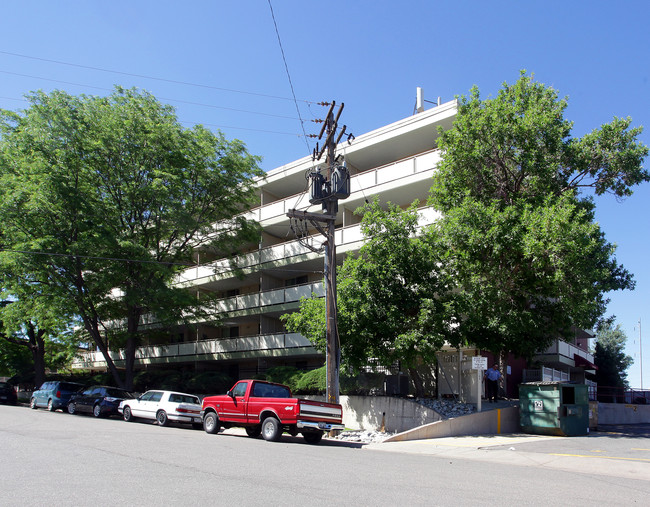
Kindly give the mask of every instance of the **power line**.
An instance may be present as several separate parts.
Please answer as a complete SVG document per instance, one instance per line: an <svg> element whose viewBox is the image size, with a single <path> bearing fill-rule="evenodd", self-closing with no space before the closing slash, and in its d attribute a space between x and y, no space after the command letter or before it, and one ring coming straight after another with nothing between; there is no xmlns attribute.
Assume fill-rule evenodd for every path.
<svg viewBox="0 0 650 507"><path fill-rule="evenodd" d="M203 84L163 78L108 69L97 67L78 64L56 60L4 51L0 51L0 54L41 61L74 67L81 68L103 72L129 76L183 85L230 92L283 100L291 100L296 101L296 97L290 98L255 92L226 88ZM302 99L300 101L309 104L312 102Z"/></svg>
<svg viewBox="0 0 650 507"><path fill-rule="evenodd" d="M233 108L189 101L178 99L155 96L160 100L168 101L213 108L258 115L281 118L285 119L296 120L297 118L281 115ZM30 75L8 71L0 70L0 73L33 79L37 79L76 86L96 89L104 91L112 91L114 89L73 82L60 80L38 76ZM19 99L9 99L12 100L21 100ZM299 117L298 120L303 121Z"/></svg>
<svg viewBox="0 0 650 507"><path fill-rule="evenodd" d="M295 92L285 55L282 44L271 1L272 0L268 0L269 5L275 29L276 34L281 52L285 68L290 86L297 113L299 117L300 123L303 133L308 152L309 153L311 152L311 148L310 148L307 135L305 131L304 124L300 112L295 94Z"/></svg>

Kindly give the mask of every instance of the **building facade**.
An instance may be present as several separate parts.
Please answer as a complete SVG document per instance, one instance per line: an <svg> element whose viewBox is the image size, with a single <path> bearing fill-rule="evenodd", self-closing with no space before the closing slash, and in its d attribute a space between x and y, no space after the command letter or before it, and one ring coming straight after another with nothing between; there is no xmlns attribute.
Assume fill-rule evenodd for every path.
<svg viewBox="0 0 650 507"><path fill-rule="evenodd" d="M243 273L243 278L231 269L229 260L215 258L207 251L197 253L197 265L183 272L177 283L200 296L211 292L220 298L211 310L217 323L200 321L194 326L163 330L154 322L146 322L141 327L145 332L143 345L136 350L136 368L165 368L221 371L236 379L255 375L275 366L293 366L306 369L321 366L325 359L304 336L287 332L279 318L282 314L298 310L301 298L315 294L323 297L323 256L302 245L291 231L287 212L292 209L318 211L317 207L310 208L306 174L315 164L309 156L270 171L256 186L260 205L248 211L248 215L260 223L263 231L259 243L248 245L236 259L236 263ZM419 198L422 225L432 223L438 214L426 204L432 177L440 157L436 144L439 128L450 128L458 110L454 100L417 113L404 119L355 138L352 143L344 142L337 147L337 155L343 155L350 173L351 191L349 198L339 201L335 237L338 265L348 253L359 250L363 239L355 209L374 196L405 207ZM83 370L106 370L106 363L101 352L89 351L81 353L72 367ZM448 383L451 391L462 393L462 383L458 378ZM123 365L123 350L111 352L116 365ZM311 238L316 245L323 238L313 229ZM457 365L457 373L463 373L462 356ZM512 382L519 383L523 374L519 372ZM593 363L593 357L587 357L588 362Z"/></svg>

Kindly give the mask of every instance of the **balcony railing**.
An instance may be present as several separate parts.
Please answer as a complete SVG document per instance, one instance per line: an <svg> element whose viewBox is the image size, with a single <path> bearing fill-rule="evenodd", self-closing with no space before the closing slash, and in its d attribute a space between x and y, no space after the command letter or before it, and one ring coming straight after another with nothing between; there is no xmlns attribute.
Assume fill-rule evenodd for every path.
<svg viewBox="0 0 650 507"><path fill-rule="evenodd" d="M362 172L351 177L351 189L353 193L362 189L367 194L373 193L373 187L403 179L412 175L434 170L440 159L440 151L436 149ZM301 194L276 201L260 207L252 209L246 216L257 221L268 220L279 217L284 217L290 209L295 209L299 201L305 197Z"/></svg>
<svg viewBox="0 0 650 507"><path fill-rule="evenodd" d="M198 359L202 356L227 355L240 352L270 351L284 349L310 348L316 353L310 341L298 333L278 333L226 339L206 340L173 344L137 347L135 357L136 363L148 363L163 359L169 362L177 362ZM73 362L72 369L93 369L106 367L106 361L102 352L88 351L78 355ZM125 349L115 350L108 353L118 367L123 365L125 358Z"/></svg>
<svg viewBox="0 0 650 507"><path fill-rule="evenodd" d="M575 356L579 356L588 362L593 364L594 360L593 354L562 340L555 340L555 342L540 355L546 355L555 354L574 360Z"/></svg>
<svg viewBox="0 0 650 507"><path fill-rule="evenodd" d="M238 256L235 261L238 266L243 269L256 267L266 263L276 262L307 254L315 255L310 249L302 245L296 240L286 242L264 248L257 251ZM215 276L215 272L220 273L230 272L231 268L228 261L224 259L205 265L190 268L180 274L177 283L182 284L190 284L197 280L210 278ZM349 226L335 230L335 240L338 251L342 252L364 239L360 224ZM432 207L423 207L417 211L421 216L419 227L429 225L435 222L439 215Z"/></svg>

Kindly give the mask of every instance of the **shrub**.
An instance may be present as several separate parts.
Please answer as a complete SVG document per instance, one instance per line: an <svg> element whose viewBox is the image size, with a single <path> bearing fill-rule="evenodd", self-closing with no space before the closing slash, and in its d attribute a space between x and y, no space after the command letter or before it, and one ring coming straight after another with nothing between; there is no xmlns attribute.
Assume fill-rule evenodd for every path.
<svg viewBox="0 0 650 507"><path fill-rule="evenodd" d="M265 375L268 381L286 385L290 388L292 392L296 391L298 383L303 375L302 371L295 367L289 366L279 366L268 369Z"/></svg>
<svg viewBox="0 0 650 507"><path fill-rule="evenodd" d="M324 394L326 391L326 368L324 365L323 367L304 373L298 381L295 390L296 393L303 394Z"/></svg>

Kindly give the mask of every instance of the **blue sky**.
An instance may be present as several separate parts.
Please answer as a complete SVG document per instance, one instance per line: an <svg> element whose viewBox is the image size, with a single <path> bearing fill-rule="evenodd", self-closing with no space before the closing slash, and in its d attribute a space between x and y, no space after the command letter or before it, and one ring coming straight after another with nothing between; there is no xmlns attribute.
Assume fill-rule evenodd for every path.
<svg viewBox="0 0 650 507"><path fill-rule="evenodd" d="M523 68L570 99L566 117L575 122L573 136L581 136L617 116L632 116L634 126L647 125L641 139L650 146L650 32L647 28L650 8L648 1L454 1L338 1L270 0L298 104L294 103L268 0L215 1L115 0L109 2L38 0L2 3L0 41L0 107L15 110L27 105L20 97L32 90L62 89L74 94L106 94L115 84L143 88L177 108L179 119L187 124L201 123L245 142L250 152L263 157L262 166L266 171L309 154L315 145L302 134L318 133L319 126L308 120L321 117L326 111L315 103L333 100L346 103L341 119L353 134L361 134L413 114L416 86L423 86L425 99L447 101L477 85L484 97L495 94L504 81L514 82ZM612 293L607 315L614 315L628 335L627 353L636 359L628 374L632 387L641 387L639 320L642 326L643 388L650 388L650 268L647 263L650 240L650 184L645 184L623 203L609 196L598 199L597 218L609 241L618 245L617 259L636 276L636 291Z"/></svg>

